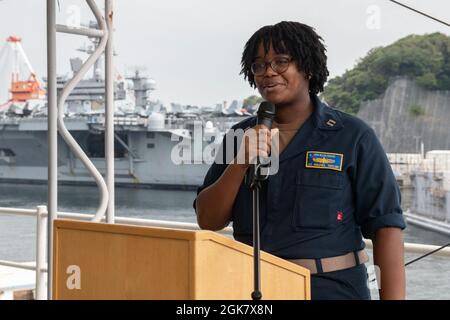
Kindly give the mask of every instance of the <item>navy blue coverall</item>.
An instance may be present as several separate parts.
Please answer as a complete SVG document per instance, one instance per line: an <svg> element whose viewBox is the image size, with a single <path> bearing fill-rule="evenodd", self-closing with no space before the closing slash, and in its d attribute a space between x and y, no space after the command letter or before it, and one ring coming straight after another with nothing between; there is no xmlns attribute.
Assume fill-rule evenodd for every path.
<svg viewBox="0 0 450 320"><path fill-rule="evenodd" d="M321 102L317 96L312 96L314 111L302 126L279 156L279 171L269 177L262 186L260 207L261 249L267 252L286 259L316 259L337 256L360 250L365 247L362 237L372 239L378 229L385 227L405 228L401 205L401 194L386 155L373 130L360 119L334 109ZM351 268L332 272L311 275L311 289L312 299L370 299L370 293L367 286L367 273L365 264ZM234 203L232 213L232 221L235 239L252 246L252 192L243 180ZM203 185L198 188L197 194L217 180L228 165L213 163L205 177ZM253 127L256 123L256 117L251 117L234 125L232 129ZM224 139L221 152L225 149Z"/></svg>

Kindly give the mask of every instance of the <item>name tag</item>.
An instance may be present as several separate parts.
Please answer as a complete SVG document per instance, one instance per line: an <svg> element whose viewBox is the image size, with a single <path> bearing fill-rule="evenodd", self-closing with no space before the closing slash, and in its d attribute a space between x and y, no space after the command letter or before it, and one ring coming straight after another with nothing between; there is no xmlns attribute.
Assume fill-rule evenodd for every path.
<svg viewBox="0 0 450 320"><path fill-rule="evenodd" d="M326 169L338 171L342 171L343 158L343 154L312 151L308 151L306 155L306 168Z"/></svg>

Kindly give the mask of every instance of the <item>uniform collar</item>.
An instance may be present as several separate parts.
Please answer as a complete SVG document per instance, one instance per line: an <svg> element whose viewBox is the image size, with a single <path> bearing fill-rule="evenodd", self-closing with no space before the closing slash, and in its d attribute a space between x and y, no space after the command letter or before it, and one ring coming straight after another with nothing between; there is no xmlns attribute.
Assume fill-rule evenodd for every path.
<svg viewBox="0 0 450 320"><path fill-rule="evenodd" d="M313 123L315 127L321 130L329 130L333 131L342 129L344 127L340 116L337 111L331 108L324 103L315 95L310 95L314 106L313 116Z"/></svg>
<svg viewBox="0 0 450 320"><path fill-rule="evenodd" d="M280 162L314 148L318 146L330 136L330 135L344 127L340 116L338 112L329 107L324 103L315 95L310 95L314 106L314 110L310 118L306 121L280 155Z"/></svg>

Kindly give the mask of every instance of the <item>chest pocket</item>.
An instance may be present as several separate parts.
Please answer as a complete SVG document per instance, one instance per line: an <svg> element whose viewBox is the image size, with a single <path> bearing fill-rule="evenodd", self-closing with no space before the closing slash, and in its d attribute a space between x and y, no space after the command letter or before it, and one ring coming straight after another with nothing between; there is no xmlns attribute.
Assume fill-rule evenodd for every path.
<svg viewBox="0 0 450 320"><path fill-rule="evenodd" d="M293 226L295 230L300 231L305 229L323 229L321 230L331 229L337 225L336 220L337 212L342 210L341 206L342 200L342 192L344 185L344 178L343 173L320 169L305 169L298 172L296 180L296 194L292 220Z"/></svg>

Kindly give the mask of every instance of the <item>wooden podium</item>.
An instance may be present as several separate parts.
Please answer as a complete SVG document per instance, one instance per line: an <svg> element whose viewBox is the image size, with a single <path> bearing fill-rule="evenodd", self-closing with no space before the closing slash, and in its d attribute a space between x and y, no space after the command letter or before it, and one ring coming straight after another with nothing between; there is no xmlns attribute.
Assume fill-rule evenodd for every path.
<svg viewBox="0 0 450 320"><path fill-rule="evenodd" d="M53 268L53 299L245 299L250 300L253 289L253 248L213 232L143 227L127 225L97 223L68 220L55 220L54 225ZM310 275L309 270L267 253L261 251L261 284L263 299L310 299Z"/></svg>

